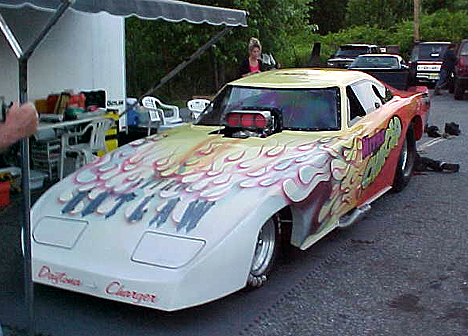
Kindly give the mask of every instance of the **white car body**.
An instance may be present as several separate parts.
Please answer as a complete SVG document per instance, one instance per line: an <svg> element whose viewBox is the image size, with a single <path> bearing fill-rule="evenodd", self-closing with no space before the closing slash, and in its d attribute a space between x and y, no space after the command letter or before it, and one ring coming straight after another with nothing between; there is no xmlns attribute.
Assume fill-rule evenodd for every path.
<svg viewBox="0 0 468 336"><path fill-rule="evenodd" d="M343 218L369 208L369 204L391 188L407 130L411 126L420 137L428 107L427 88L392 96L389 89L372 77L362 72L342 70L282 69L251 76L232 82L221 91L210 106L214 111L228 90L262 90L294 94L313 93L322 98L322 93L334 94L335 108L331 111L337 126L324 128L292 128L285 114L283 128L266 136L235 137L222 134L222 126L204 123L205 117L210 117L209 111L203 112L195 125L186 124L131 143L100 157L93 163L82 168L47 190L34 205L31 215L32 230L32 275L35 282L108 299L169 311L190 307L217 299L245 287L251 274L258 246L258 237L271 218L287 207L291 210L293 224L290 243L302 249L308 248L336 227L343 226ZM347 91L352 90L362 102L364 108L360 117L348 106ZM323 105L305 109L307 119ZM246 101L253 97L247 94Z"/></svg>

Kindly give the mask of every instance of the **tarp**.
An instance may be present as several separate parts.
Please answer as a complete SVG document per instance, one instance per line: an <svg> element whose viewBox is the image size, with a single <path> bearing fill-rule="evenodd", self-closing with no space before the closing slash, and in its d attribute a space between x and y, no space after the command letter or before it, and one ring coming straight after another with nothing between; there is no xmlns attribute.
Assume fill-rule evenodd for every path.
<svg viewBox="0 0 468 336"><path fill-rule="evenodd" d="M145 19L161 19L172 22L176 22L185 21L196 24L205 23L213 25L242 26L247 26L247 15L246 11L194 4L181 1L171 0L77 0L72 4L71 8L78 11L92 13L106 12L113 15L126 17L135 16ZM40 10L55 11L64 0L0 0L0 7L4 7L19 8L25 6L29 6Z"/></svg>

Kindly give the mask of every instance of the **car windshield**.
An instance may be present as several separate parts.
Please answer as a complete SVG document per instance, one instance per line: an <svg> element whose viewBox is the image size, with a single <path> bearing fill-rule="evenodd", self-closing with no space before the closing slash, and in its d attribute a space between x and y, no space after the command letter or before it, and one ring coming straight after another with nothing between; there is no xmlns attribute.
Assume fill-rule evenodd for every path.
<svg viewBox="0 0 468 336"><path fill-rule="evenodd" d="M423 44L419 45L419 59L422 60L442 60L445 53L448 48L448 44Z"/></svg>
<svg viewBox="0 0 468 336"><path fill-rule="evenodd" d="M281 110L283 129L292 130L339 130L341 125L339 104L340 100L338 87L315 89L287 89L265 88L232 86L228 85L217 96L213 102L205 111L195 123L197 125L209 125L213 126L220 125L225 125L226 115L229 112L235 110L245 110L252 109L267 110L275 108Z"/></svg>
<svg viewBox="0 0 468 336"><path fill-rule="evenodd" d="M356 58L350 66L350 68L382 68L397 69L399 64L398 59L394 57L387 56L381 57L383 56L375 56L377 57L369 56L364 57L360 57Z"/></svg>
<svg viewBox="0 0 468 336"><path fill-rule="evenodd" d="M335 54L335 57L349 57L354 58L362 54L367 53L369 49L367 47L357 46L341 46Z"/></svg>

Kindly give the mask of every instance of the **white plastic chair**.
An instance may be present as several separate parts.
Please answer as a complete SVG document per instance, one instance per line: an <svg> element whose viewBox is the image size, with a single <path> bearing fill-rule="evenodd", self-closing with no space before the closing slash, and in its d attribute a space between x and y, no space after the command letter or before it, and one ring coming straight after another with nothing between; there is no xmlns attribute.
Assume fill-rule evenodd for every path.
<svg viewBox="0 0 468 336"><path fill-rule="evenodd" d="M210 104L210 100L206 99L198 98L199 99L194 99L190 100L187 102L187 106L190 112L192 119L197 119L201 112L203 112L206 107Z"/></svg>
<svg viewBox="0 0 468 336"><path fill-rule="evenodd" d="M150 133L151 123L155 121L161 121L161 126L169 126L183 122L180 116L179 108L177 106L165 104L161 102L157 97L147 96L142 99L142 106L148 109L149 114L148 131L148 136ZM170 115L165 114L168 109L171 112Z"/></svg>
<svg viewBox="0 0 468 336"><path fill-rule="evenodd" d="M63 179L64 164L67 153L76 153L77 157L75 163L75 170L82 166L90 163L94 161L95 157L94 153L101 151L107 152L105 140L105 133L114 125L114 120L107 118L94 120L90 123L82 130L78 132L74 132L64 133L61 137L61 142L62 146L61 150L60 175L60 179ZM77 138L83 135L91 129L90 139L89 142L84 143L70 144L70 138Z"/></svg>

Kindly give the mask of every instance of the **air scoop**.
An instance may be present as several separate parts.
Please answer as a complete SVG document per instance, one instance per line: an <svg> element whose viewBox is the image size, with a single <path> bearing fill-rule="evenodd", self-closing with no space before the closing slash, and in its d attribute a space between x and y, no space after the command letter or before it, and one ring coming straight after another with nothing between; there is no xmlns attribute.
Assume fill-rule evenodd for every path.
<svg viewBox="0 0 468 336"><path fill-rule="evenodd" d="M277 109L267 110L259 109L253 110L234 110L229 112L226 116L225 126L227 126L227 130L226 135L234 137L244 138L252 136L259 137L266 137L277 132L281 132L282 120L282 115L281 110Z"/></svg>

